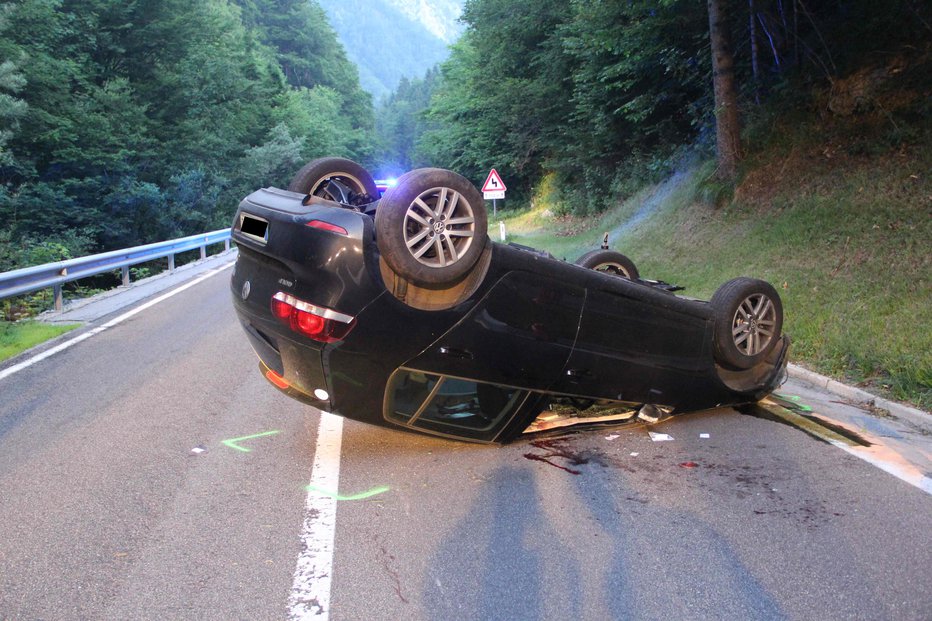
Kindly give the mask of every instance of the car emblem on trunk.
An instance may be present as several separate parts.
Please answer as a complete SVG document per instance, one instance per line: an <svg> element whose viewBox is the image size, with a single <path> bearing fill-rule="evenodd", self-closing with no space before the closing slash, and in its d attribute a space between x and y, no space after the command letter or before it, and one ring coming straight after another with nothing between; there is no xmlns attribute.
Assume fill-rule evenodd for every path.
<svg viewBox="0 0 932 621"><path fill-rule="evenodd" d="M245 300L247 299L250 293L251 289L250 281L246 280L242 286L241 295L242 299Z"/></svg>

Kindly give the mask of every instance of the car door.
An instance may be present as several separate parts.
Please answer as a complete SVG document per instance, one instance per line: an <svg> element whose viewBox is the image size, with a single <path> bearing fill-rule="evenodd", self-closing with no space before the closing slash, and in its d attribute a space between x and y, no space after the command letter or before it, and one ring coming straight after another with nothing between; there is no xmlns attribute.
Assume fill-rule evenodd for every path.
<svg viewBox="0 0 932 621"><path fill-rule="evenodd" d="M517 416L521 415L530 396L550 389L562 375L575 342L586 290L541 274L520 270L507 272L465 317L418 356L407 362L395 374L386 393L385 415L389 420L434 433L491 442Z"/></svg>
<svg viewBox="0 0 932 621"><path fill-rule="evenodd" d="M621 281L618 277L593 274L588 291L576 345L565 371L555 388L559 392L594 398L673 405L679 401L677 392L692 390L701 383L702 370L708 367L705 335L709 327L707 314L699 303L639 284Z"/></svg>
<svg viewBox="0 0 932 621"><path fill-rule="evenodd" d="M530 389L547 390L562 373L575 341L586 290L543 275L525 271L512 271L504 274L472 311L416 358L404 366L431 372Z"/></svg>

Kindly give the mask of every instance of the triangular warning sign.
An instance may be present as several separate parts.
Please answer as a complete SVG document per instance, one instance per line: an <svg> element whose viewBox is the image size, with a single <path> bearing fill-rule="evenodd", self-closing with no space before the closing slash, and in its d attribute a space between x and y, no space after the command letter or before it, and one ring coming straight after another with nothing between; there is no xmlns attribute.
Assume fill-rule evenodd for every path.
<svg viewBox="0 0 932 621"><path fill-rule="evenodd" d="M483 192L491 192L504 191L507 189L501 178L495 169L492 168L481 190Z"/></svg>

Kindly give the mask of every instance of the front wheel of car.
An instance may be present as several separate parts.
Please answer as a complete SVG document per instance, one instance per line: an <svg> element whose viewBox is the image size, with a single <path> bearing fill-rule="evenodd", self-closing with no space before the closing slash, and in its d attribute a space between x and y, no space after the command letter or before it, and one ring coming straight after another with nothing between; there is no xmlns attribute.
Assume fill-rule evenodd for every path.
<svg viewBox="0 0 932 621"><path fill-rule="evenodd" d="M325 157L310 161L296 173L287 190L321 198L348 205L360 206L378 200L379 191L370 173L361 165L348 159L336 157Z"/></svg>
<svg viewBox="0 0 932 621"><path fill-rule="evenodd" d="M783 321L783 309L781 299L773 286L762 280L742 277L728 281L717 290L710 301L714 316L714 346L716 359L722 366L735 370L746 370L762 362L771 352L780 338Z"/></svg>
<svg viewBox="0 0 932 621"><path fill-rule="evenodd" d="M639 274L635 264L627 257L621 253L605 249L598 249L586 253L577 259L576 265L602 272L608 274L618 276L632 280L639 280Z"/></svg>
<svg viewBox="0 0 932 621"><path fill-rule="evenodd" d="M487 217L483 197L471 182L456 173L436 168L426 168L411 171L400 177L394 187L388 189L383 196L375 217L377 243L382 257L395 273L414 284L425 287L434 287L456 282L465 276L476 264L486 244L487 234Z"/></svg>

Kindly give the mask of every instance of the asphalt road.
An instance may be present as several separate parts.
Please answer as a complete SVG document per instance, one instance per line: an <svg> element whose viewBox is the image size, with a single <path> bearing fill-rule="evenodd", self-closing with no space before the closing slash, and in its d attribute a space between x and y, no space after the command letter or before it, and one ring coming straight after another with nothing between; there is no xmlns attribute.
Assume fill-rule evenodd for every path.
<svg viewBox="0 0 932 621"><path fill-rule="evenodd" d="M784 424L723 409L676 418L653 429L673 436L673 441L653 442L643 427L580 433L535 444L528 440L497 449L381 430L347 420L343 428L339 491L344 497L388 487L365 499L337 501L330 619L931 619L932 607L932 496L831 445ZM320 414L275 392L262 378L230 307L227 270L0 382L0 619L287 619ZM238 443L247 453L222 442L259 433L268 434Z"/></svg>

